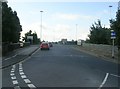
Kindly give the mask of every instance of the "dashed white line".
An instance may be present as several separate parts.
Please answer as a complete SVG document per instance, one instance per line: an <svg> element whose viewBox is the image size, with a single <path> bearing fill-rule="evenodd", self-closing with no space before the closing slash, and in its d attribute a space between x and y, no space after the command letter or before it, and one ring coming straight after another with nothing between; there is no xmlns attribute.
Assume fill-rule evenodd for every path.
<svg viewBox="0 0 120 89"><path fill-rule="evenodd" d="M24 72L20 72L20 75L24 75Z"/></svg>
<svg viewBox="0 0 120 89"><path fill-rule="evenodd" d="M18 81L16 80L14 80L12 81L14 85L18 84Z"/></svg>
<svg viewBox="0 0 120 89"><path fill-rule="evenodd" d="M24 79L24 78L28 78L24 75L20 76Z"/></svg>
<svg viewBox="0 0 120 89"><path fill-rule="evenodd" d="M15 72L15 70L16 66L14 65L13 64L11 71L11 73L10 73L13 85L15 86L14 89L20 89L19 85L18 87L18 82L14 72Z"/></svg>
<svg viewBox="0 0 120 89"><path fill-rule="evenodd" d="M19 70L19 72L23 72L23 70Z"/></svg>
<svg viewBox="0 0 120 89"><path fill-rule="evenodd" d="M109 75L109 73L106 73L106 75L102 83L99 87L98 89L101 89L106 82Z"/></svg>
<svg viewBox="0 0 120 89"><path fill-rule="evenodd" d="M17 78L14 76L10 78L13 80Z"/></svg>
<svg viewBox="0 0 120 89"><path fill-rule="evenodd" d="M16 74L12 73L9 75L13 76Z"/></svg>
<svg viewBox="0 0 120 89"><path fill-rule="evenodd" d="M15 86L14 89L22 89L18 86Z"/></svg>
<svg viewBox="0 0 120 89"><path fill-rule="evenodd" d="M28 87L33 88L37 88L32 84L28 84Z"/></svg>
<svg viewBox="0 0 120 89"><path fill-rule="evenodd" d="M22 67L20 67L19 70L22 70Z"/></svg>
<svg viewBox="0 0 120 89"><path fill-rule="evenodd" d="M11 73L14 73L14 70L12 70Z"/></svg>
<svg viewBox="0 0 120 89"><path fill-rule="evenodd" d="M19 69L19 73L21 76L21 77L27 85L29 88L36 88L27 77L24 73L22 68L22 64L20 62L19 66L20 68Z"/></svg>
<svg viewBox="0 0 120 89"><path fill-rule="evenodd" d="M32 82L28 79L24 79L25 83L30 83Z"/></svg>

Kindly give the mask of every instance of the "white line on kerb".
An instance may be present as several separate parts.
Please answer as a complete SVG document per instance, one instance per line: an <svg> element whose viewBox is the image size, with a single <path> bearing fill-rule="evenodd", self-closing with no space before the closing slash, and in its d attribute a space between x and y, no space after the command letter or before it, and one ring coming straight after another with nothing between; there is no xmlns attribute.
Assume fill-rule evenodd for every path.
<svg viewBox="0 0 120 89"><path fill-rule="evenodd" d="M10 59L17 56L17 54L13 56L5 59L6 60Z"/></svg>
<svg viewBox="0 0 120 89"><path fill-rule="evenodd" d="M40 50L40 49L41 48L37 49L38 50L34 52L31 56L32 56Z"/></svg>
<svg viewBox="0 0 120 89"><path fill-rule="evenodd" d="M109 73L106 73L106 75L102 83L99 87L98 89L101 89L106 82L108 77Z"/></svg>

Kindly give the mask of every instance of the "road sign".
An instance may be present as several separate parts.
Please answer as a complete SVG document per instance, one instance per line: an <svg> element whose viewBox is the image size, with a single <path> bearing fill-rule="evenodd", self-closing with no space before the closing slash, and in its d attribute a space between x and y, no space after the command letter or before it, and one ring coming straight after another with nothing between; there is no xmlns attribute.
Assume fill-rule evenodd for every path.
<svg viewBox="0 0 120 89"><path fill-rule="evenodd" d="M115 39L117 37L111 37L111 39Z"/></svg>
<svg viewBox="0 0 120 89"><path fill-rule="evenodd" d="M111 39L115 39L116 37L116 32L115 34L114 30L111 30Z"/></svg>

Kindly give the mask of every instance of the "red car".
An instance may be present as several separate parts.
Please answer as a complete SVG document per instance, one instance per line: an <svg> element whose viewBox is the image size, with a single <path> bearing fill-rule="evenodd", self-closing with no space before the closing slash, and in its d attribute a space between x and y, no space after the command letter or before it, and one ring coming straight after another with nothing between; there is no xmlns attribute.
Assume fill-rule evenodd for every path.
<svg viewBox="0 0 120 89"><path fill-rule="evenodd" d="M43 42L42 44L41 42L40 48L41 50L45 49L49 50L50 48L49 43L45 42Z"/></svg>

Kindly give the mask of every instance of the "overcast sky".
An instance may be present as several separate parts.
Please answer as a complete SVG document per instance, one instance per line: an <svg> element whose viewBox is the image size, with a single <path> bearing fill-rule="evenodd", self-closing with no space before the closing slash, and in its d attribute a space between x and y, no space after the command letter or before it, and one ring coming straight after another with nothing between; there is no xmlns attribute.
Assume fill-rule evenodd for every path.
<svg viewBox="0 0 120 89"><path fill-rule="evenodd" d="M109 27L109 18L115 18L118 6L118 2L40 2L32 0L32 2L28 1L24 2L21 1L21 2L10 0L8 2L8 4L9 6L13 8L11 9L17 11L18 16L20 20L20 22L22 26L23 31L22 32L22 36L24 36L24 34L30 30L37 33L38 37L40 37L40 33L41 29L40 27L41 21L41 15L40 11L42 10L43 11L42 16L42 21L43 25L42 32L42 40L49 41L58 41L62 39L62 38L66 38L69 40L83 39L84 40L86 39L89 33L90 27L91 25L99 19L101 20L103 26ZM111 5L114 7L111 7L111 16L110 14L110 10L109 5ZM76 25L77 23L77 27Z"/></svg>

